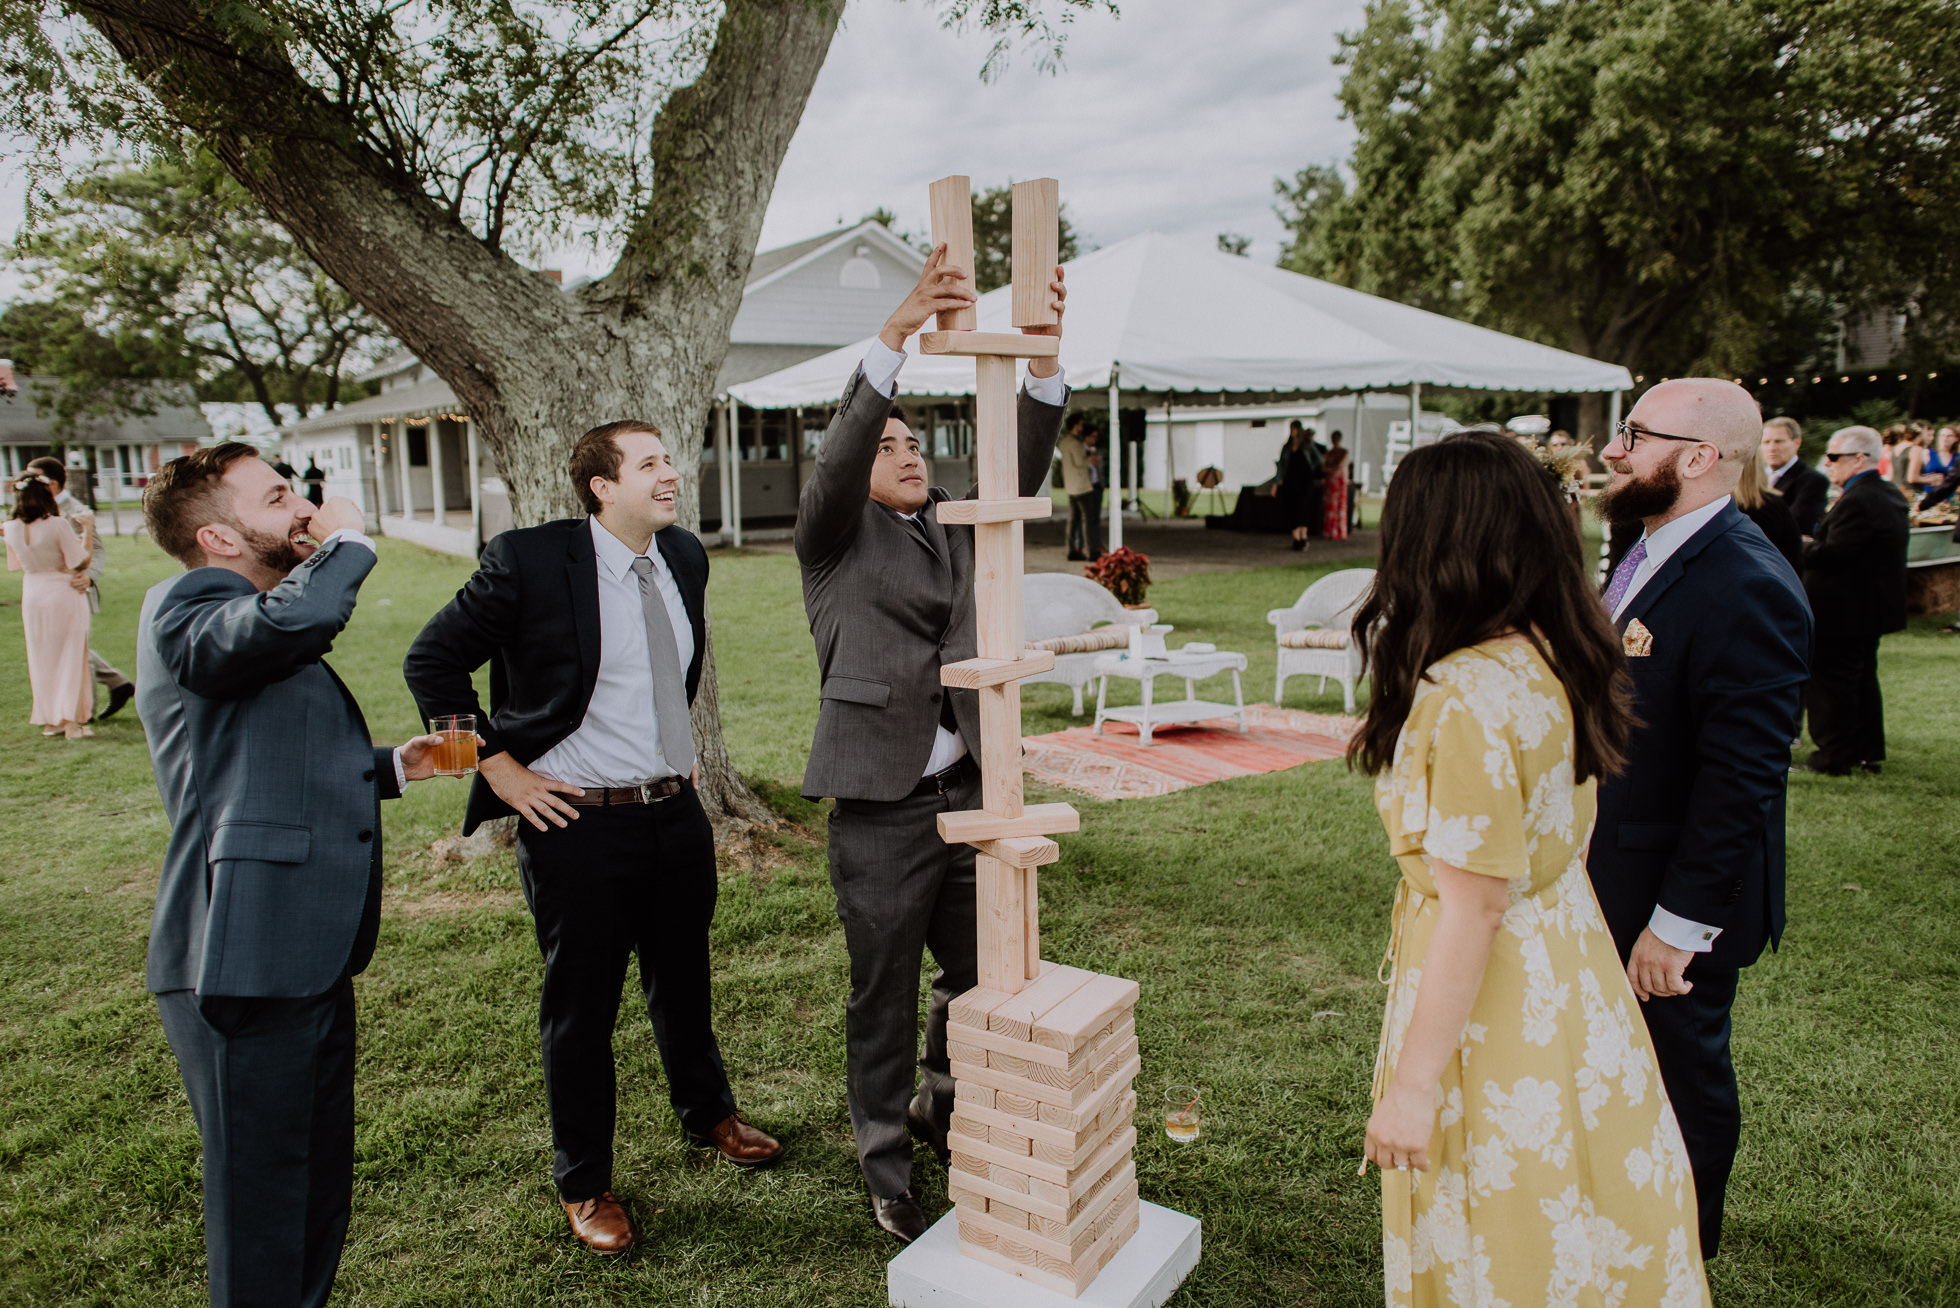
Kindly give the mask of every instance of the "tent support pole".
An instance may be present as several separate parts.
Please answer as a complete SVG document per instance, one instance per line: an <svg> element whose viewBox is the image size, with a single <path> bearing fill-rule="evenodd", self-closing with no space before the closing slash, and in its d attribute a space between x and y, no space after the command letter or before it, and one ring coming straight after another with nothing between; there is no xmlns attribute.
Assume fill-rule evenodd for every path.
<svg viewBox="0 0 1960 1308"><path fill-rule="evenodd" d="M1112 367L1108 392L1109 411L1107 436L1104 443L1105 474L1103 480L1110 499L1106 544L1108 551L1123 549L1122 488L1121 482L1122 460L1118 374L1116 369ZM1115 474L1114 480L1109 474L1112 470Z"/></svg>
<svg viewBox="0 0 1960 1308"><path fill-rule="evenodd" d="M742 547L742 523L740 445L740 403L731 396L728 403L730 427L730 454L728 475L730 492L725 513L727 525L733 531L729 541L735 549Z"/></svg>

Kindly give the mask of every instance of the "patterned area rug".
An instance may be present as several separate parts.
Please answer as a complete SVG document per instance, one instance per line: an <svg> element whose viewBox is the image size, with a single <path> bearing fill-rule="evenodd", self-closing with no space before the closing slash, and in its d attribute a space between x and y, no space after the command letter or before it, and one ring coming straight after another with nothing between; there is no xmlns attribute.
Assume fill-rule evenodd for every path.
<svg viewBox="0 0 1960 1308"><path fill-rule="evenodd" d="M1152 745L1142 746L1137 726L1123 722L1106 722L1100 735L1088 725L1024 739L1026 772L1045 782L1101 799L1122 799L1160 795L1224 779L1283 770L1309 762L1340 758L1357 723L1354 719L1287 710L1264 704L1246 706L1247 733L1240 734L1232 717L1154 728Z"/></svg>

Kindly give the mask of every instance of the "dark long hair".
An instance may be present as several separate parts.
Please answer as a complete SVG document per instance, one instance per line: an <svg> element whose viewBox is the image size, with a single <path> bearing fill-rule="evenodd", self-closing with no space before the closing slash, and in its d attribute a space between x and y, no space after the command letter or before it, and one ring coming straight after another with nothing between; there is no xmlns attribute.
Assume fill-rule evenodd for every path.
<svg viewBox="0 0 1960 1308"><path fill-rule="evenodd" d="M16 500L11 517L28 523L45 518L57 516L58 512L54 491L40 477L36 472L30 470L16 481Z"/></svg>
<svg viewBox="0 0 1960 1308"><path fill-rule="evenodd" d="M1425 669L1452 652L1514 631L1528 639L1560 680L1568 696L1575 729L1575 781L1611 774L1622 766L1631 720L1632 691L1619 638L1585 573L1581 546L1554 475L1509 435L1473 428L1411 452L1397 466L1383 507L1379 564L1375 580L1353 623L1372 684L1367 713L1347 752L1350 765L1374 775L1388 767Z"/></svg>

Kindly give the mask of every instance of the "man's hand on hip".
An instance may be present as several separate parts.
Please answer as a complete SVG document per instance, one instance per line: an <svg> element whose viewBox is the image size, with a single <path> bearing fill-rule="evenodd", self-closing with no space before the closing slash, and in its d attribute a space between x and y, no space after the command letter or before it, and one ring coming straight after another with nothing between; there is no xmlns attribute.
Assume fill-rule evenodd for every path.
<svg viewBox="0 0 1960 1308"><path fill-rule="evenodd" d="M1685 968L1697 956L1691 952L1674 948L1658 938L1651 929L1643 929L1630 953L1627 969L1628 978L1637 997L1643 1002L1655 997L1670 997L1688 994L1694 984L1684 979Z"/></svg>
<svg viewBox="0 0 1960 1308"><path fill-rule="evenodd" d="M971 271L946 263L947 246L941 242L930 254L917 284L891 315L879 334L880 341L893 351L902 351L906 340L937 313L957 310L972 305L978 298L971 285Z"/></svg>
<svg viewBox="0 0 1960 1308"><path fill-rule="evenodd" d="M540 831L547 831L547 821L562 829L579 816L576 809L557 796L562 794L583 795L581 787L541 776L519 763L505 750L479 760L479 770L496 795Z"/></svg>

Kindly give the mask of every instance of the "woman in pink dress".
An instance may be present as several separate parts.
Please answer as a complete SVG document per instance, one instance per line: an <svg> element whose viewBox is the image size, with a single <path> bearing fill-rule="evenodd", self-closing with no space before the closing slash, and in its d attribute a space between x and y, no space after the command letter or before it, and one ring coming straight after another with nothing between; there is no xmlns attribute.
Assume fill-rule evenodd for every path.
<svg viewBox="0 0 1960 1308"><path fill-rule="evenodd" d="M46 736L62 734L72 741L94 735L87 725L93 711L93 684L88 660L89 610L85 589L76 589L74 578L87 575L88 548L56 508L52 483L35 473L16 482L16 505L3 530L10 571L23 571L22 610L32 702L31 722L42 725Z"/></svg>
<svg viewBox="0 0 1960 1308"><path fill-rule="evenodd" d="M1324 511L1323 534L1329 540L1348 540L1348 480L1346 476L1346 466L1349 452L1344 448L1342 432L1334 431L1330 438L1331 443L1323 458L1323 499Z"/></svg>

